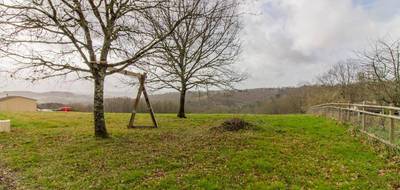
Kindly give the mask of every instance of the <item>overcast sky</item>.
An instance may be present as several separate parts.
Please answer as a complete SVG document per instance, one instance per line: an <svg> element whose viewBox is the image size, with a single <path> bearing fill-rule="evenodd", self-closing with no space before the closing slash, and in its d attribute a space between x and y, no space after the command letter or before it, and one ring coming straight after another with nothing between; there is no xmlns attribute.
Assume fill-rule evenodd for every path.
<svg viewBox="0 0 400 190"><path fill-rule="evenodd" d="M308 82L312 82L315 77L325 71L334 63L352 56L354 51L364 49L378 38L391 39L398 39L400 35L400 0L249 0L241 10L245 13L243 17L244 29L241 36L243 43L243 52L238 67L249 74L249 79L239 85L238 88L253 88L294 86ZM7 79L5 85L0 84L1 91L9 90L51 91L60 90L88 94L92 94L92 87L90 83L81 81L66 81L59 79L51 82L45 81L33 84ZM133 88L125 88L114 79L108 79L106 89L107 93L127 94L135 90Z"/></svg>

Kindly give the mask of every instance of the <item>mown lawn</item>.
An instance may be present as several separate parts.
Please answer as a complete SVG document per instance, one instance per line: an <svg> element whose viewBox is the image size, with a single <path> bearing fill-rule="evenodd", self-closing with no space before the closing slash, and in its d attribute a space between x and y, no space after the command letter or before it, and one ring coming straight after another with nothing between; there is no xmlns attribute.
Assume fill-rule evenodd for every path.
<svg viewBox="0 0 400 190"><path fill-rule="evenodd" d="M244 115L238 116L254 124L254 129L237 132L217 132L209 129L218 125L225 119L233 117L232 115L189 115L189 119L178 119L173 115L157 115L160 125L160 129L125 129L129 114L107 114L108 128L113 137L106 140L96 140L93 136L91 114L83 113L24 113L18 114L2 113L0 119L12 119L13 132L8 134L0 134L0 167L11 170L3 179L3 183L0 188L9 188L11 184L6 184L4 178L17 179L17 188L28 189L395 189L400 187L400 164L381 156L368 145L351 136L345 127L336 125L333 121L306 115L286 115L280 116L258 115ZM150 124L150 119L145 115L139 115L139 124Z"/></svg>

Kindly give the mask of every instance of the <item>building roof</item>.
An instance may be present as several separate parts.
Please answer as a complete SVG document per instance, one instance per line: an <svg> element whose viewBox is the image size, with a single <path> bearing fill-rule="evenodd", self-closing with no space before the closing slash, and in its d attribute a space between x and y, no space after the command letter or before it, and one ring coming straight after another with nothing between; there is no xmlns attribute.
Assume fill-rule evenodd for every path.
<svg viewBox="0 0 400 190"><path fill-rule="evenodd" d="M5 96L7 97L0 98L0 101L4 101L10 99L16 98L20 98L34 101L38 101L36 99L24 97L22 96Z"/></svg>

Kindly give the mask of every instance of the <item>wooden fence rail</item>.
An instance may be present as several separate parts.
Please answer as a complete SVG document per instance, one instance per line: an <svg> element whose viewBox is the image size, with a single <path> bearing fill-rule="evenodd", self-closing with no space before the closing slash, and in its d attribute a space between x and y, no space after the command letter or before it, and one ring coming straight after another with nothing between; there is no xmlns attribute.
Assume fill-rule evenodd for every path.
<svg viewBox="0 0 400 190"><path fill-rule="evenodd" d="M332 118L344 123L348 123L353 125L360 131L365 134L391 147L400 148L400 127L396 124L399 123L400 125L400 107L388 106L373 105L365 104L365 102L362 104L340 103L330 103L318 105L314 106L309 109L309 113L323 116Z"/></svg>

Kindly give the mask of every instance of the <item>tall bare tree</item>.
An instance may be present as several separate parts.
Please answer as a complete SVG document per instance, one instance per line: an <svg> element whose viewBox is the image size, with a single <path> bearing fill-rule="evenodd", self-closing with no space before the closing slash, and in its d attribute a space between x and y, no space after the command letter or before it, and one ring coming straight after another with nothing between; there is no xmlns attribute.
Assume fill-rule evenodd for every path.
<svg viewBox="0 0 400 190"><path fill-rule="evenodd" d="M95 137L108 137L104 116L104 83L106 76L122 71L131 65L136 64L146 57L154 52L154 48L168 36L180 25L182 21L190 17L192 11L188 10L171 19L168 26L161 24L165 15L178 11L173 2L165 0L37 0L0 0L0 19L1 41L8 46L0 50L8 60L18 64L16 72L24 75L33 80L66 75L74 72L80 77L93 80L94 84L94 119ZM193 9L198 4L193 1ZM34 71L31 74L25 71ZM164 28L155 28L154 26L162 27Z"/></svg>
<svg viewBox="0 0 400 190"><path fill-rule="evenodd" d="M324 74L317 79L320 84L327 86L334 87L338 88L339 92L339 99L352 102L356 101L357 95L357 90L356 85L359 81L359 77L360 69L357 61L353 59L346 59L348 60L338 62L334 65Z"/></svg>
<svg viewBox="0 0 400 190"><path fill-rule="evenodd" d="M360 60L362 63L365 70L365 77L367 85L370 89L376 96L379 100L389 104L390 102L400 107L400 41L397 40L390 42L382 40L378 40L372 48L359 54Z"/></svg>
<svg viewBox="0 0 400 190"><path fill-rule="evenodd" d="M190 19L184 20L181 25L176 28L168 38L160 44L159 54L151 59L151 63L141 68L147 71L150 75L150 82L155 83L155 88L167 88L174 89L180 92L179 109L177 116L181 118L185 118L185 99L187 91L194 88L215 87L232 87L233 84L244 79L245 76L235 71L234 64L239 53L240 47L238 36L240 29L240 25L237 8L239 4L234 0L201 0L197 7L195 0L174 0L178 11L169 12L161 17L163 26L155 26L155 28L169 28L170 31L174 26L172 21L183 16L192 11L195 16Z"/></svg>

